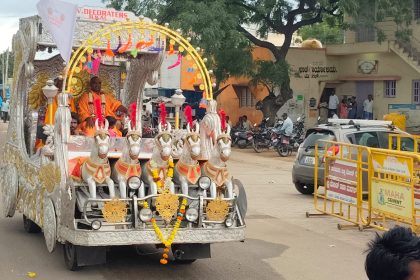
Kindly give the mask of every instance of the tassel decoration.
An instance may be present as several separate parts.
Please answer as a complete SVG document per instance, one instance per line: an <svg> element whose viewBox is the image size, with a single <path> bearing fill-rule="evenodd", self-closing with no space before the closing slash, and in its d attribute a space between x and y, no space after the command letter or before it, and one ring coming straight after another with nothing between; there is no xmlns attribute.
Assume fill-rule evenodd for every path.
<svg viewBox="0 0 420 280"><path fill-rule="evenodd" d="M221 128L222 132L226 130L226 114L222 108L219 112L219 116L221 121Z"/></svg>
<svg viewBox="0 0 420 280"><path fill-rule="evenodd" d="M98 120L99 126L102 126L103 122L104 122L103 117L102 111L101 100L98 98L94 99L95 114Z"/></svg>
<svg viewBox="0 0 420 280"><path fill-rule="evenodd" d="M164 102L161 102L159 106L160 108L160 114L162 127L166 127L166 117L167 113L166 110L166 106Z"/></svg>
<svg viewBox="0 0 420 280"><path fill-rule="evenodd" d="M136 124L136 118L137 106L136 102L134 102L129 105L130 118L131 124L131 128L132 126L133 130Z"/></svg>
<svg viewBox="0 0 420 280"><path fill-rule="evenodd" d="M191 129L192 129L193 123L192 113L192 109L190 105L186 106L184 110L184 114Z"/></svg>

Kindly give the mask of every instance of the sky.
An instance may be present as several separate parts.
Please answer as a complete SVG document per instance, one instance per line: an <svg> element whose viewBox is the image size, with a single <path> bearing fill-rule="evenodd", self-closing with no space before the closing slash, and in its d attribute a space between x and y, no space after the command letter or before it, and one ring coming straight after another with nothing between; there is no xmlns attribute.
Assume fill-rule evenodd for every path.
<svg viewBox="0 0 420 280"><path fill-rule="evenodd" d="M40 0L0 0L1 4L0 15L0 32L1 36L0 43L0 53L4 51L8 48L12 49L11 48L12 36L17 32L19 23L19 18L36 15L37 13L36 5ZM101 7L105 7L101 0L64 0L67 2L74 3L80 6Z"/></svg>

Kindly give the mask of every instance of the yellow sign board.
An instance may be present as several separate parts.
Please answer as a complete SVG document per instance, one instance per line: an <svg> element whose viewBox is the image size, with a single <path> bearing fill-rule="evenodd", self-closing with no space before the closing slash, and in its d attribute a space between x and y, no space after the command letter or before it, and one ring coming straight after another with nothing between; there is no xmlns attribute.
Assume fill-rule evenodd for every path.
<svg viewBox="0 0 420 280"><path fill-rule="evenodd" d="M371 195L372 209L380 211L386 213L410 219L412 218L412 214L413 202L411 188L408 186L403 186L373 179L371 184L372 190Z"/></svg>
<svg viewBox="0 0 420 280"><path fill-rule="evenodd" d="M407 157L391 155L380 153L372 152L372 164L375 172L385 173L400 176L411 177L411 172L413 169L413 162L411 157Z"/></svg>

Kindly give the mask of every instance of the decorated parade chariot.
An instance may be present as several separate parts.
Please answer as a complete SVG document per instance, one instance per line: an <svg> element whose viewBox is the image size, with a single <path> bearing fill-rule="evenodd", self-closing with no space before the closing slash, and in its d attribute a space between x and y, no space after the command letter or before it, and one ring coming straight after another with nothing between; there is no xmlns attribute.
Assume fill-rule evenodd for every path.
<svg viewBox="0 0 420 280"><path fill-rule="evenodd" d="M20 19L20 28L13 40L13 50L15 54L14 79L11 100L11 114L0 174L0 184L4 216L13 217L16 210L22 213L25 230L29 232L43 232L48 251L52 252L58 243L64 244L64 258L68 268L74 270L81 266L106 262L106 247L122 245L153 245L162 256L159 261L164 264L171 260L187 264L197 259L210 257L210 243L243 241L245 237L246 194L241 183L230 175L227 164L231 151L230 129L212 96L212 80L204 59L200 55L199 49L192 46L189 38L183 38L180 31L171 30L168 25L159 25L154 21L128 13L105 9L79 8L76 20L71 59L65 64L59 55L46 59L38 59L39 53L56 47L53 38L39 16ZM157 136L153 138L142 138L142 106L145 82L152 85L158 82L159 73L164 57L169 55L178 56L176 64L184 58L193 65L195 82L207 100L207 113L201 121L192 121L191 108L185 108L186 129L180 129L177 115L174 126L166 119L165 104L161 105ZM110 137L109 122L104 117L108 98L103 98L97 103L89 94L88 109L95 119L95 128L92 136L70 134L71 102L77 104L82 94L89 91L88 84L91 76L99 76L103 81L102 87L121 100L130 110L125 126L127 131L124 137ZM118 61L128 62L127 74L121 91L121 67L116 66ZM63 89L58 92L50 80L62 74ZM45 105L44 94L49 99L44 122L41 109ZM90 15L95 14L103 15L99 19Z"/></svg>

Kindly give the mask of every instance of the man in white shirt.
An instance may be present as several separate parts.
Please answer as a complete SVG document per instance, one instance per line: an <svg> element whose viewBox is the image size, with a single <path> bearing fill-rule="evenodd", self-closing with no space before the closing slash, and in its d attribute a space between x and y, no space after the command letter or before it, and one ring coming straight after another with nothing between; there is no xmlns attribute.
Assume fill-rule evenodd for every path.
<svg viewBox="0 0 420 280"><path fill-rule="evenodd" d="M363 105L363 112L364 110L363 118L367 120L373 120L373 99L372 95L368 95L368 99L364 100Z"/></svg>
<svg viewBox="0 0 420 280"><path fill-rule="evenodd" d="M293 131L293 123L291 119L290 119L286 113L285 112L282 116L282 117L284 121L282 127L280 128L280 132L284 134L286 136L290 137L292 135Z"/></svg>
<svg viewBox="0 0 420 280"><path fill-rule="evenodd" d="M329 116L330 118L334 116L334 114L337 115L337 108L339 104L340 103L338 98L335 94L335 90L334 92L333 90L329 98L328 111L329 109Z"/></svg>

